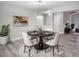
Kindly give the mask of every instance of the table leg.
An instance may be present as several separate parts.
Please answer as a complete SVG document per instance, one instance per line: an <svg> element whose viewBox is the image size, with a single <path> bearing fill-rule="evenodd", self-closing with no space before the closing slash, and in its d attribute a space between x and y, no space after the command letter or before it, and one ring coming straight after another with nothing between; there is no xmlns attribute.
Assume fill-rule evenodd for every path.
<svg viewBox="0 0 79 59"><path fill-rule="evenodd" d="M41 37L39 37L39 48L42 49L43 49L43 38Z"/></svg>

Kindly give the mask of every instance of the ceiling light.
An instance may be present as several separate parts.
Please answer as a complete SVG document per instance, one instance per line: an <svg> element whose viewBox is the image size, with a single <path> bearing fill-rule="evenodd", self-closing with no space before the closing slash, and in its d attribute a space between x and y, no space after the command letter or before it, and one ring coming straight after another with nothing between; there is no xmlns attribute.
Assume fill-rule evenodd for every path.
<svg viewBox="0 0 79 59"><path fill-rule="evenodd" d="M40 3L43 1L38 1Z"/></svg>

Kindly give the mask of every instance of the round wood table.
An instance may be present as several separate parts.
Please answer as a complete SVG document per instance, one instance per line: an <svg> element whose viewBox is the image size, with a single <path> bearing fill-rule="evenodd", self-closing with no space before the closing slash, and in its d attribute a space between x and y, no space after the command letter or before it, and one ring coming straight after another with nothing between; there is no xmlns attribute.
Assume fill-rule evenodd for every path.
<svg viewBox="0 0 79 59"><path fill-rule="evenodd" d="M37 36L39 39L38 45L37 43L34 47L35 47L35 49L39 50L43 50L48 48L50 46L46 44L45 44L43 39L45 38L43 37L48 37L54 34L54 33L47 31L30 31L29 30L28 35L33 36Z"/></svg>

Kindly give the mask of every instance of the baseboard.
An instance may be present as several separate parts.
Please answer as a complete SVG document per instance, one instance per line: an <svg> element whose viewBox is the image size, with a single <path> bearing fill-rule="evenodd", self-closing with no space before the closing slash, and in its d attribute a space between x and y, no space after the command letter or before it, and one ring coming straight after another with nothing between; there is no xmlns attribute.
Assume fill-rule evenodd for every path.
<svg viewBox="0 0 79 59"><path fill-rule="evenodd" d="M11 41L21 40L22 38L23 37L19 37L11 39Z"/></svg>

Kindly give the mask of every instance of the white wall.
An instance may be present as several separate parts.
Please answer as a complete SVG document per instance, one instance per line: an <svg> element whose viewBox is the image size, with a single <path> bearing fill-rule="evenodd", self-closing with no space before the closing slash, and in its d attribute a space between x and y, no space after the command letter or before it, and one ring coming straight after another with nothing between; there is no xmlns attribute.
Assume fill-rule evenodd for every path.
<svg viewBox="0 0 79 59"><path fill-rule="evenodd" d="M38 24L39 21L36 19L37 13L38 12L30 11L26 10L22 8L11 5L5 4L0 4L2 6L0 8L2 8L2 10L0 14L1 15L0 18L1 25L7 24L5 25L10 24L10 37L12 41L15 40L22 38L21 37L21 32L23 31L27 31L27 26L23 27L14 27L13 22L13 16L24 16L28 17L28 21L29 23L28 24L33 26ZM39 25L40 25L40 24L39 23Z"/></svg>
<svg viewBox="0 0 79 59"><path fill-rule="evenodd" d="M2 5L0 3L0 28L1 28L2 16Z"/></svg>
<svg viewBox="0 0 79 59"><path fill-rule="evenodd" d="M43 22L44 16L43 15L38 13L37 18L36 16L37 20L37 24L39 25L36 26L43 26Z"/></svg>

